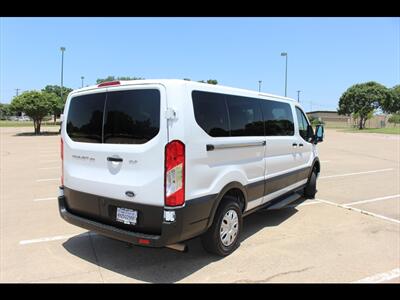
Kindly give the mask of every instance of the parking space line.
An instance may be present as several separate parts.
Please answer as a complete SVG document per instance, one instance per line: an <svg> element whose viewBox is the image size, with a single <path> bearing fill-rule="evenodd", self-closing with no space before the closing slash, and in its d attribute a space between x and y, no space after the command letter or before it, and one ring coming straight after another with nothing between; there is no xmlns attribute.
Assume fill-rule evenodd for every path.
<svg viewBox="0 0 400 300"><path fill-rule="evenodd" d="M396 198L400 197L400 194L396 194L398 195L394 195L382 197L372 199L356 201L356 202L345 203L344 205L347 206L355 205L360 204L368 203L372 202L385 200L390 199Z"/></svg>
<svg viewBox="0 0 400 300"><path fill-rule="evenodd" d="M21 245L23 245L35 243L47 242L52 241L69 239L70 238L79 235L79 233L75 233L77 234L62 235L50 237L45 237L36 239L28 240L23 240L18 243ZM89 233L84 233L84 234L80 236L85 236Z"/></svg>
<svg viewBox="0 0 400 300"><path fill-rule="evenodd" d="M400 220L394 219L381 215L377 214L364 210L363 210L349 206L321 199L317 199L315 200L320 201L327 204L339 207L346 209L351 210L364 214L376 217L381 219L399 224L400 224Z"/></svg>
<svg viewBox="0 0 400 300"><path fill-rule="evenodd" d="M53 181L60 180L60 178L51 178L47 179L40 179L36 180L36 182L40 182Z"/></svg>
<svg viewBox="0 0 400 300"><path fill-rule="evenodd" d="M397 268L390 271L373 275L360 280L355 281L352 283L378 283L387 281L400 277L400 268Z"/></svg>
<svg viewBox="0 0 400 300"><path fill-rule="evenodd" d="M33 199L33 201L36 201L34 202L39 201L44 201L51 200L55 200L58 198L54 197L51 197L47 198L41 198Z"/></svg>
<svg viewBox="0 0 400 300"><path fill-rule="evenodd" d="M338 174L337 175L323 176L319 177L319 179L333 178L337 177L341 177L357 175L366 174L382 172L395 170L392 168L386 168L388 169L383 169L368 171L352 173Z"/></svg>
<svg viewBox="0 0 400 300"><path fill-rule="evenodd" d="M323 163L327 163L331 161L329 160L322 160L319 162Z"/></svg>

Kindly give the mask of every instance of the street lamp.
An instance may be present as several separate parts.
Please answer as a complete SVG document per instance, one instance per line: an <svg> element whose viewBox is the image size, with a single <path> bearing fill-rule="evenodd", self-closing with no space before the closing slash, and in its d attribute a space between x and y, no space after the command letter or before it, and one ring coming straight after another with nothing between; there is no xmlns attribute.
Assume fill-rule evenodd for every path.
<svg viewBox="0 0 400 300"><path fill-rule="evenodd" d="M84 83L84 76L81 76L81 82L82 82L81 86L83 89Z"/></svg>
<svg viewBox="0 0 400 300"><path fill-rule="evenodd" d="M285 56L286 58L286 63L285 78L285 98L287 95L287 70L288 60L288 56L287 52L283 52L282 51L281 56Z"/></svg>
<svg viewBox="0 0 400 300"><path fill-rule="evenodd" d="M62 54L61 69L61 93L60 91L61 96L61 100L63 100L63 66L64 56L64 52L66 49L65 47L61 47L60 49Z"/></svg>
<svg viewBox="0 0 400 300"><path fill-rule="evenodd" d="M258 81L259 85L259 93L261 90L261 85L262 81L260 80Z"/></svg>
<svg viewBox="0 0 400 300"><path fill-rule="evenodd" d="M299 104L300 102L299 98L300 100L300 94L301 90L299 90L297 92L298 96L298 100Z"/></svg>

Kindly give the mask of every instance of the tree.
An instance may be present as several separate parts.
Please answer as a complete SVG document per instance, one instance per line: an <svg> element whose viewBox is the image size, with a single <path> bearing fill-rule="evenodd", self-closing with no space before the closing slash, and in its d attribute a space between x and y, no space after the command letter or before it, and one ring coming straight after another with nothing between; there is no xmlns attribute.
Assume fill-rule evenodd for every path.
<svg viewBox="0 0 400 300"><path fill-rule="evenodd" d="M96 81L97 85L98 84L105 82L113 81L118 80L141 80L145 78L137 77L132 77L126 76L118 77L112 76L108 76L105 78L98 78Z"/></svg>
<svg viewBox="0 0 400 300"><path fill-rule="evenodd" d="M218 81L214 79L210 79L206 81L208 82L206 83L216 85L218 84Z"/></svg>
<svg viewBox="0 0 400 300"><path fill-rule="evenodd" d="M396 85L390 89L390 95L384 99L382 100L381 105L383 111L387 113L400 113L400 85Z"/></svg>
<svg viewBox="0 0 400 300"><path fill-rule="evenodd" d="M398 124L400 124L400 114L393 114L393 115L389 117L388 122L390 123L394 123L396 128L397 123Z"/></svg>
<svg viewBox="0 0 400 300"><path fill-rule="evenodd" d="M19 111L23 112L27 115L33 120L34 124L34 131L35 135L40 134L40 130L42 119L47 115L51 113L53 108L58 97L53 93L44 92L36 91L27 91L14 98L11 103L11 108L15 111Z"/></svg>
<svg viewBox="0 0 400 300"><path fill-rule="evenodd" d="M6 119L9 115L10 117L13 113L11 109L10 104L6 104L0 103L0 119Z"/></svg>
<svg viewBox="0 0 400 300"><path fill-rule="evenodd" d="M218 84L218 81L214 79L210 79L206 81L202 80L199 80L198 82L211 84L216 85ZM185 80L189 80L190 82L190 79L183 79Z"/></svg>
<svg viewBox="0 0 400 300"><path fill-rule="evenodd" d="M384 86L378 83L372 81L360 84L356 84L347 89L340 98L338 111L339 115L344 115L357 114L359 117L359 129L364 129L368 114L372 113L375 109L379 108L382 102L389 97L391 97L390 91Z"/></svg>
<svg viewBox="0 0 400 300"><path fill-rule="evenodd" d="M54 123L56 123L56 119L57 115L61 114L64 108L65 102L69 93L73 90L72 88L64 87L63 86L62 93L62 100L61 97L61 86L55 85L47 85L46 87L42 89L43 92L56 94L55 95L57 96L57 101L53 104L52 111L54 118Z"/></svg>

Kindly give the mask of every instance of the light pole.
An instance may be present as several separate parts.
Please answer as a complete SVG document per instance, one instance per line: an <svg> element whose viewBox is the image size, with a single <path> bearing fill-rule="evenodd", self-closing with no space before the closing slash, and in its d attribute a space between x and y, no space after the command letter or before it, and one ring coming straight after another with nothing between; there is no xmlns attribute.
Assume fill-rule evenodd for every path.
<svg viewBox="0 0 400 300"><path fill-rule="evenodd" d="M60 49L62 54L61 69L61 93L60 91L61 96L61 100L63 100L63 66L64 56L64 52L66 49L65 47L61 47Z"/></svg>
<svg viewBox="0 0 400 300"><path fill-rule="evenodd" d="M83 89L84 83L84 76L81 76L81 82L82 82L81 86Z"/></svg>
<svg viewBox="0 0 400 300"><path fill-rule="evenodd" d="M287 72L288 60L288 56L287 52L283 52L282 51L281 56L285 56L286 58L286 62L285 77L285 98L287 95Z"/></svg>
<svg viewBox="0 0 400 300"><path fill-rule="evenodd" d="M300 102L300 94L301 90L299 90L297 91L298 97L297 96L298 99L299 104Z"/></svg>
<svg viewBox="0 0 400 300"><path fill-rule="evenodd" d="M261 85L262 81L260 80L258 81L259 85L259 93L261 90Z"/></svg>

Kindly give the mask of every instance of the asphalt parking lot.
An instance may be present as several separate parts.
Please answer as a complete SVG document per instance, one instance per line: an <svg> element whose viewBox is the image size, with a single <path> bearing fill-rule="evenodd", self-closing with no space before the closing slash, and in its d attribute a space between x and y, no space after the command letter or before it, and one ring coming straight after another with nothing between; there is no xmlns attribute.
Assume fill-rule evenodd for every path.
<svg viewBox="0 0 400 300"><path fill-rule="evenodd" d="M182 253L169 249L156 249L133 246L103 237L66 223L59 215L56 199L60 173L59 135L55 132L58 128L44 128L54 133L36 137L30 135L32 128L0 128L0 282L219 282L236 283L281 282L400 282L400 135L390 135L355 133L344 133L326 128L324 142L319 145L320 158L322 162L316 200L299 199L296 203L280 210L258 212L245 218L241 246L231 255L223 259L211 256L201 248L199 237L188 242L189 253Z"/></svg>

